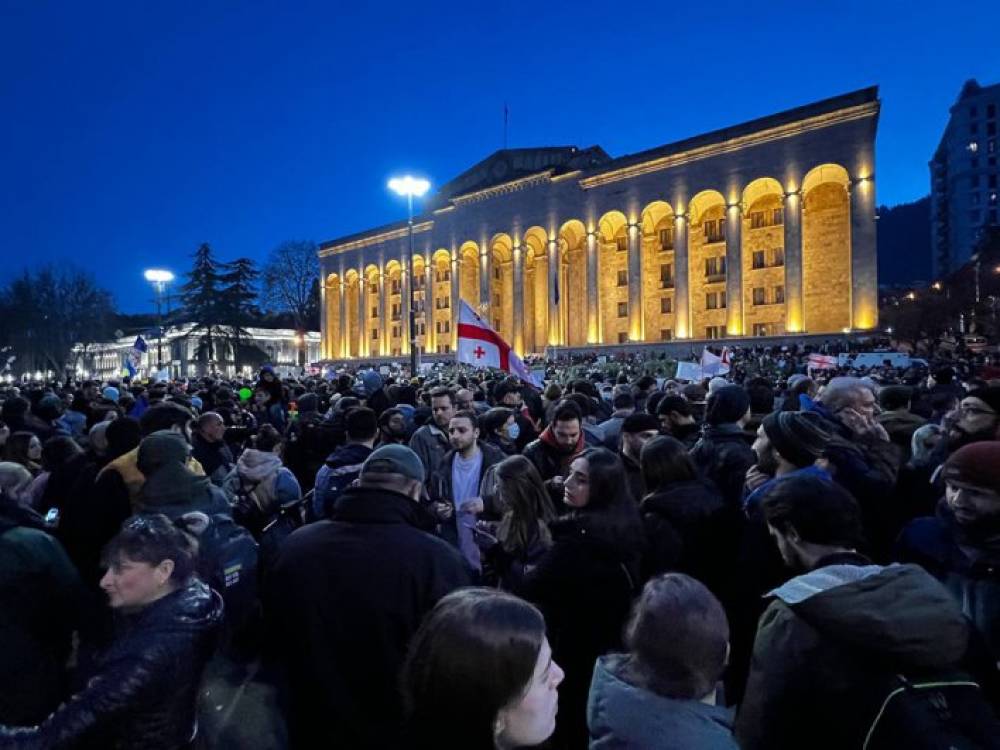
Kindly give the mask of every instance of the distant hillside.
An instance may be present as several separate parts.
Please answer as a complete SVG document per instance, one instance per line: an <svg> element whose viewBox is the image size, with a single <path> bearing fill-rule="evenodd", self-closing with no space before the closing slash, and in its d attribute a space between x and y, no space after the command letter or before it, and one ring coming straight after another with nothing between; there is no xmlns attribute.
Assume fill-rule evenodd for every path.
<svg viewBox="0 0 1000 750"><path fill-rule="evenodd" d="M879 284L885 286L897 286L908 285L916 281L931 282L930 211L930 196L913 202L890 207L883 206L878 209L879 219L877 225L878 239L877 243Z"/></svg>

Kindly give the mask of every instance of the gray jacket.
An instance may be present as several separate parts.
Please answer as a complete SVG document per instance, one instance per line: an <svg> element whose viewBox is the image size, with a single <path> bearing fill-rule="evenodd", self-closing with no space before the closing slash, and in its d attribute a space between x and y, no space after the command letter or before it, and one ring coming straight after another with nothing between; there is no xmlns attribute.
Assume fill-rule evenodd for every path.
<svg viewBox="0 0 1000 750"><path fill-rule="evenodd" d="M425 485L429 484L432 474L441 463L446 453L452 449L447 435L433 423L428 423L417 430L410 439L409 446L419 457L424 467L425 473Z"/></svg>

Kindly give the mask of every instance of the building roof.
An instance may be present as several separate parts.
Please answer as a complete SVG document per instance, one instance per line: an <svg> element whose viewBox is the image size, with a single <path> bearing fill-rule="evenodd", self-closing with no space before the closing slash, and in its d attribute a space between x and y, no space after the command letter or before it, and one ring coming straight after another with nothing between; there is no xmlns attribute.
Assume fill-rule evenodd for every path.
<svg viewBox="0 0 1000 750"><path fill-rule="evenodd" d="M554 176L574 171L582 171L581 179L597 177L601 174L686 152L728 142L745 136L851 108L878 104L878 86L871 86L703 134L613 159L598 145L583 149L573 146L546 147L499 150L474 165L440 187L427 203L425 213L413 219L418 223L431 219L434 211L442 211L466 196L500 185L537 176ZM360 240L370 235L406 230L407 221L398 221L321 243L320 250Z"/></svg>

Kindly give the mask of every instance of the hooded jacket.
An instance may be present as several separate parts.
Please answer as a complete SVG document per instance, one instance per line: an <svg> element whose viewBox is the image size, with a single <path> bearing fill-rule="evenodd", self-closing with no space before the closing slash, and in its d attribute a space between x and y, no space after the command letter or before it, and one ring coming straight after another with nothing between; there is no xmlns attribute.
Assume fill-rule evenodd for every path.
<svg viewBox="0 0 1000 750"><path fill-rule="evenodd" d="M689 452L701 476L715 483L721 491L723 499L730 508L739 508L747 472L757 461L757 456L747 443L742 429L735 423L722 423L713 425L706 425L702 437Z"/></svg>
<svg viewBox="0 0 1000 750"><path fill-rule="evenodd" d="M878 566L851 552L825 558L814 570L794 578L770 593L774 599L760 620L745 697L737 717L736 734L743 750L859 747L879 705L865 696L865 688L882 683L889 674L911 675L957 668L967 652L971 628L949 593L927 573L915 565Z"/></svg>
<svg viewBox="0 0 1000 750"><path fill-rule="evenodd" d="M296 502L302 497L300 485L290 470L283 466L280 455L269 451L262 451L250 448L242 453L236 465L223 482L223 488L229 500L233 502L241 489L248 493L265 514L280 507Z"/></svg>
<svg viewBox="0 0 1000 750"><path fill-rule="evenodd" d="M135 502L136 511L142 513L163 513L172 519L193 511L200 511L210 515L230 512L230 507L221 490L213 485L206 476L196 474L187 467L189 445L178 433L166 430L153 433L144 439L138 449L136 466L145 478Z"/></svg>
<svg viewBox="0 0 1000 750"><path fill-rule="evenodd" d="M363 463L374 450L363 443L350 443L339 448L327 457L325 463L316 474L314 486L315 490L312 501L312 512L314 519L319 520L328 517L339 494L358 478Z"/></svg>
<svg viewBox="0 0 1000 750"><path fill-rule="evenodd" d="M82 690L39 725L26 728L0 727L0 747L27 750L68 747L98 747L119 750L138 748L145 750L180 750L188 747L196 729L195 710L200 677L214 647L214 634L222 619L222 600L218 594L199 581L195 581L152 603L139 612L122 619L120 634L100 662L99 669Z"/></svg>
<svg viewBox="0 0 1000 750"><path fill-rule="evenodd" d="M590 733L590 750L740 750L733 737L733 709L707 704L697 700L680 700L668 698L631 684L620 674L624 655L600 656L595 666L588 704L588 725Z"/></svg>

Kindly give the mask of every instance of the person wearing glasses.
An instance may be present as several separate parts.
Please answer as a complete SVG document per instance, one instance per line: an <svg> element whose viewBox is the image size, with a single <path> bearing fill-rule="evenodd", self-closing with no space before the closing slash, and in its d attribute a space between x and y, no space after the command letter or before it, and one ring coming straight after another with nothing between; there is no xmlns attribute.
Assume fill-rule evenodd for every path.
<svg viewBox="0 0 1000 750"><path fill-rule="evenodd" d="M969 392L959 403L958 408L949 415L949 424L947 431L949 450L954 451L963 446L974 442L1000 439L1000 386L985 386Z"/></svg>
<svg viewBox="0 0 1000 750"><path fill-rule="evenodd" d="M85 686L40 724L26 727L0 726L0 748L52 749L76 747L139 748L146 750L179 750L193 747L196 731L196 702L201 673L214 648L214 634L222 619L222 599L195 576L196 544L189 535L163 514L130 517L103 551L107 571L99 583L117 617L117 637L99 659Z"/></svg>

